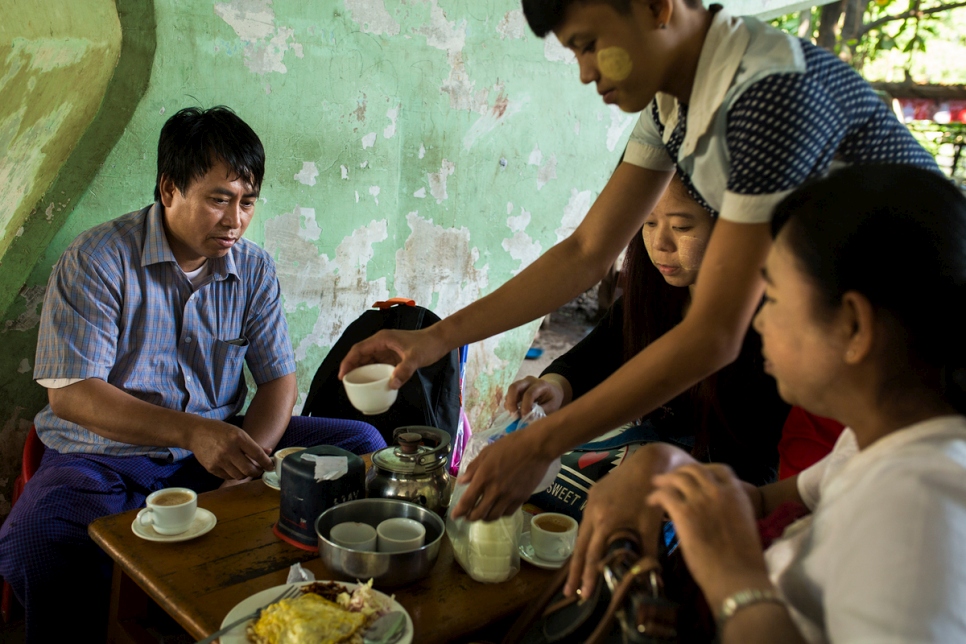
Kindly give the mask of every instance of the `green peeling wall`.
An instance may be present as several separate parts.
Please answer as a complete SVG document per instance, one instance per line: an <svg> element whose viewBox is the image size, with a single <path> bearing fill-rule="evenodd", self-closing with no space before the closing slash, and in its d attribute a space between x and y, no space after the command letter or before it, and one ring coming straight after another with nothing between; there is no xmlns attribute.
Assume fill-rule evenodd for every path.
<svg viewBox="0 0 966 644"><path fill-rule="evenodd" d="M79 232L151 202L157 135L166 118L186 105L231 105L260 135L268 152L266 177L249 238L265 246L276 259L298 367L299 388L303 397L315 370L345 326L377 300L405 295L445 316L496 288L574 230L612 171L635 119L601 103L593 89L580 86L572 56L552 38L543 41L530 34L516 0L154 0L118 0L116 14L111 2L74 0L55 3L14 2L13 21L6 11L0 41L14 52L0 62L0 144L8 148L0 162L0 193L15 209L0 211L0 286L0 347L0 516L5 515L25 433L46 395L31 379L40 307L51 265ZM533 324L472 346L467 381L468 415L479 425L489 421L531 341ZM50 130L60 121L75 123L72 138ZM110 86L105 86L118 51L118 23L124 44ZM755 1L738 11L774 9L779 3ZM63 161L90 121L89 128L70 159ZM93 118L88 102L104 103Z"/></svg>

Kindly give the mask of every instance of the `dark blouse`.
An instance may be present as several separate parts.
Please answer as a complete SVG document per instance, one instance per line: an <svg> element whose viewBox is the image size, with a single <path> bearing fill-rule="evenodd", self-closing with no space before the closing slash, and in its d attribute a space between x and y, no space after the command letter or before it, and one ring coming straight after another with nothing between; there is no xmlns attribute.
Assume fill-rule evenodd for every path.
<svg viewBox="0 0 966 644"><path fill-rule="evenodd" d="M774 379L763 372L760 337L753 329L748 330L740 354L736 361L641 420L652 425L662 440L692 446L692 454L701 461L728 463L742 480L758 485L774 481L778 463L777 444L790 407L779 398ZM623 364L623 298L619 298L587 337L550 364L542 374L553 373L563 376L570 382L575 400L603 381Z"/></svg>

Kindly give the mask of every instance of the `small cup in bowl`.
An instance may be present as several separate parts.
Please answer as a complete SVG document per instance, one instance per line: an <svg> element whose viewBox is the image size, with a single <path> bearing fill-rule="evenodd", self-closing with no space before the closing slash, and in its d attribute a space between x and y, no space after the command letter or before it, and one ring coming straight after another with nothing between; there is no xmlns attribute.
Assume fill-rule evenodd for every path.
<svg viewBox="0 0 966 644"><path fill-rule="evenodd" d="M376 526L377 540L377 551L382 552L406 552L420 548L424 545L426 533L425 527L417 520L405 517L394 517L382 521Z"/></svg>
<svg viewBox="0 0 966 644"><path fill-rule="evenodd" d="M348 521L331 526L329 539L336 544L346 549L367 552L375 552L377 544L377 531L373 526L361 522Z"/></svg>
<svg viewBox="0 0 966 644"><path fill-rule="evenodd" d="M319 554L322 561L335 578L349 581L373 579L374 587L385 588L400 587L414 582L427 576L436 562L445 532L443 520L434 512L414 503L398 499L358 499L336 505L323 512L315 522L315 530L318 536ZM384 521L401 517L418 522L425 531L424 542L422 546L399 552L378 552L361 551L343 546L333 539L332 529L343 522L355 522L364 523L374 528Z"/></svg>
<svg viewBox="0 0 966 644"><path fill-rule="evenodd" d="M352 370L343 377L343 383L347 395L351 404L365 415L376 415L386 412L396 400L398 390L390 389L389 384L392 373L396 367L388 364L370 364Z"/></svg>

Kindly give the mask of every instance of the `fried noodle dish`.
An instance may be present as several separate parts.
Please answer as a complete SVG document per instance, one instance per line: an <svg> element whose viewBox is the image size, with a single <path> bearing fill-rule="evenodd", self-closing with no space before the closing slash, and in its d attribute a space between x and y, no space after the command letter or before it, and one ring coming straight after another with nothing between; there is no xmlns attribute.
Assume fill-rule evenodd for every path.
<svg viewBox="0 0 966 644"><path fill-rule="evenodd" d="M343 585L333 582L317 582L301 587L301 596L291 599L284 599L264 609L259 619L247 627L248 640L255 644L334 644L338 643L363 644L363 634L373 621L391 610L391 599L373 592L371 579L368 583L359 585L351 592Z"/></svg>

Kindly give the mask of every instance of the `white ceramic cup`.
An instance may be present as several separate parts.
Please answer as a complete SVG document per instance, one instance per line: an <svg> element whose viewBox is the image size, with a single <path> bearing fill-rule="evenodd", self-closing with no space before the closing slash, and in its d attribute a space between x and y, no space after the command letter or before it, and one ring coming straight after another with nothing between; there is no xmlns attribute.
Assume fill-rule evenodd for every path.
<svg viewBox="0 0 966 644"><path fill-rule="evenodd" d="M395 366L387 364L369 364L352 370L343 377L343 384L350 402L354 407L364 414L369 415L374 415L386 412L396 400L398 390L390 389L389 382Z"/></svg>
<svg viewBox="0 0 966 644"><path fill-rule="evenodd" d="M139 513L138 520L142 525L152 525L155 532L159 534L168 536L180 534L188 530L197 512L197 494L189 488L173 487L155 491L146 498L146 508Z"/></svg>
<svg viewBox="0 0 966 644"><path fill-rule="evenodd" d="M550 562L564 561L574 550L578 527L577 521L569 516L557 513L541 513L532 518L530 524L530 536L535 555L540 559Z"/></svg>
<svg viewBox="0 0 966 644"><path fill-rule="evenodd" d="M426 532L425 528L420 522L413 519L401 517L396 517L380 522L376 529L377 537L377 551L382 552L403 552L418 549L424 545Z"/></svg>
<svg viewBox="0 0 966 644"><path fill-rule="evenodd" d="M279 482L281 481L282 467L282 462L287 455L307 449L303 447L289 447L277 451L272 455L272 459L275 470L275 474L278 478Z"/></svg>
<svg viewBox="0 0 966 644"><path fill-rule="evenodd" d="M358 522L343 522L332 527L330 531L330 540L343 547L353 550L374 552L377 548L377 530L369 524Z"/></svg>

